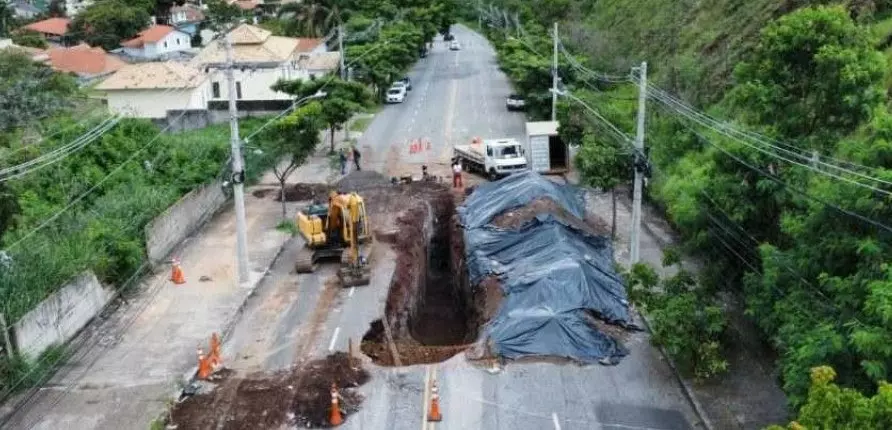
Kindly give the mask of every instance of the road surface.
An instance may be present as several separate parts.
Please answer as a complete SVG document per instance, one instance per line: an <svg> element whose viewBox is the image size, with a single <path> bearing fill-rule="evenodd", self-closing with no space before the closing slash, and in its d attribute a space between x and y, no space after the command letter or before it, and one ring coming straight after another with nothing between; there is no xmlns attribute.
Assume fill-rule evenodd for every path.
<svg viewBox="0 0 892 430"><path fill-rule="evenodd" d="M615 367L536 363L513 363L494 373L468 365L462 354L437 365L421 365L399 368L385 368L371 365L372 380L359 389L366 397L359 413L349 417L343 429L479 429L484 430L583 429L691 429L698 420L669 367L642 332L631 336L626 342L631 354ZM493 51L483 37L457 25L453 31L464 49L450 52L444 42L437 41L433 50L409 74L414 86L405 103L385 106L363 135L359 143L364 152L364 167L390 174L409 173L420 174L421 162L447 171L452 145L469 141L473 136L523 138L524 115L505 111L504 101L511 87L497 67ZM325 285L334 272L333 266L311 275L293 276L291 263L300 241L293 240L258 288L257 295L249 301L244 316L224 347L224 356L233 357L227 365L243 372L280 369L307 358L319 357L336 350L346 351L351 338L356 346L371 322L382 315L393 264L393 253L380 244L383 255L374 268L372 286L344 289ZM425 423L424 416L429 399L424 387L434 378L440 386L442 423ZM408 147L413 138L431 141L431 150L410 155Z"/></svg>

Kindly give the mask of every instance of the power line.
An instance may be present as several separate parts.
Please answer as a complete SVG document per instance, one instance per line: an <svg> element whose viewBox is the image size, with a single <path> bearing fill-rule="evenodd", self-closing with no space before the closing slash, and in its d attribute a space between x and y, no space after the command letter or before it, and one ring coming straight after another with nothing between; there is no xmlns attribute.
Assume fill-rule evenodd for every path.
<svg viewBox="0 0 892 430"><path fill-rule="evenodd" d="M786 189L788 189L811 200L850 216L887 232L892 233L892 228L884 224L833 204L812 195L798 188L792 186L788 184L774 175L750 164L718 145L714 143L697 131L689 127L690 130L702 140L711 145L740 164L762 175Z"/></svg>
<svg viewBox="0 0 892 430"><path fill-rule="evenodd" d="M762 138L753 137L754 133L741 131L725 122L719 121L702 113L674 98L664 91L648 87L648 93L652 98L665 104L676 112L697 123L714 131L768 155L806 168L827 176L841 180L885 194L892 196L890 192L826 171L789 159L751 143L754 141L771 148L798 158L806 162L818 164L845 173L892 186L892 182L854 171L823 161L818 157L811 157L792 150L779 147L774 145ZM740 136L748 137L748 140L743 140Z"/></svg>

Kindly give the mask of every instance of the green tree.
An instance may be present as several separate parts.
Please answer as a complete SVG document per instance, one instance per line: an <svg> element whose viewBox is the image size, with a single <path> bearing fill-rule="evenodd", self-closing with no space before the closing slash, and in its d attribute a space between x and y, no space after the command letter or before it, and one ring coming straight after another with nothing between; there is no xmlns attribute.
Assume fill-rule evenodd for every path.
<svg viewBox="0 0 892 430"><path fill-rule="evenodd" d="M286 209L285 184L288 178L307 158L313 152L320 142L320 132L325 126L323 105L317 101L313 101L303 106L299 107L287 116L276 123L267 134L267 142L264 146L267 156L272 158L274 163L273 171L280 184L280 198L282 205L282 215L283 219L287 217ZM286 162L280 163L284 158Z"/></svg>
<svg viewBox="0 0 892 430"><path fill-rule="evenodd" d="M92 46L100 46L107 50L111 50L119 47L121 42L134 37L150 24L150 15L143 7L135 6L123 0L103 0L91 5L79 13L71 23L70 32L75 39L83 41Z"/></svg>
<svg viewBox="0 0 892 430"><path fill-rule="evenodd" d="M365 86L357 82L346 81L333 77L323 79L285 81L275 84L274 89L293 95L298 100L315 94L321 91L326 92L326 96L317 102L321 107L322 121L329 127L331 145L330 152L334 154L334 137L335 131L341 129L346 122L356 114L372 104L373 100L371 95Z"/></svg>
<svg viewBox="0 0 892 430"><path fill-rule="evenodd" d="M853 389L840 387L834 383L837 375L833 368L826 366L811 368L811 382L806 403L801 409L797 420L785 428L792 430L834 430L883 429L892 428L892 385L884 381L880 381L875 395L868 397ZM782 426L772 426L765 430L783 430Z"/></svg>
<svg viewBox="0 0 892 430"><path fill-rule="evenodd" d="M45 49L49 46L46 41L40 33L30 30L21 30L12 34L12 42L21 46Z"/></svg>
<svg viewBox="0 0 892 430"><path fill-rule="evenodd" d="M616 189L620 184L628 183L631 175L633 158L629 147L630 142L618 142L614 139L600 135L586 133L583 138L581 149L577 154L577 167L584 180L586 185L599 188L611 192L612 211L611 238L616 239L616 218L617 214L616 201Z"/></svg>
<svg viewBox="0 0 892 430"><path fill-rule="evenodd" d="M17 26L17 19L11 3L5 2L0 5L0 36L8 36Z"/></svg>
<svg viewBox="0 0 892 430"><path fill-rule="evenodd" d="M78 92L77 85L72 78L54 71L47 66L32 61L29 55L13 50L0 50L0 131L8 132L15 128L30 124L34 121L54 114L72 105L71 96Z"/></svg>
<svg viewBox="0 0 892 430"><path fill-rule="evenodd" d="M780 18L765 28L750 60L739 65L735 72L735 78L739 83L732 95L745 117L755 124L764 124L781 137L795 139L807 138L818 139L812 149L827 150L831 148L817 146L849 133L870 114L871 108L883 102L885 92L881 85L885 67L883 56L874 49L868 31L855 24L842 6L822 7L803 8Z"/></svg>
<svg viewBox="0 0 892 430"><path fill-rule="evenodd" d="M224 0L208 0L204 3L207 7L205 14L207 19L200 25L215 31L221 31L229 24L234 22L239 18L245 15L245 12L235 4L231 4Z"/></svg>
<svg viewBox="0 0 892 430"><path fill-rule="evenodd" d="M343 22L344 0L306 0L301 2L285 4L281 6L278 12L278 18L286 20L285 33L290 36L322 37Z"/></svg>

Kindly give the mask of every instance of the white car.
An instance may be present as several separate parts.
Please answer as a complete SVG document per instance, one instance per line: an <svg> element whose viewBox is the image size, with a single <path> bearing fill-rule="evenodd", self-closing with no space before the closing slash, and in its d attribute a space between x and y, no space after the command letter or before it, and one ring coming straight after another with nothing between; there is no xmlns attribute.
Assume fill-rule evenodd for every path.
<svg viewBox="0 0 892 430"><path fill-rule="evenodd" d="M460 50L461 48L461 46L458 41L455 41L453 40L450 45L449 49L455 51Z"/></svg>
<svg viewBox="0 0 892 430"><path fill-rule="evenodd" d="M405 87L393 87L387 90L386 97L386 103L401 103L405 101L406 95L406 91Z"/></svg>

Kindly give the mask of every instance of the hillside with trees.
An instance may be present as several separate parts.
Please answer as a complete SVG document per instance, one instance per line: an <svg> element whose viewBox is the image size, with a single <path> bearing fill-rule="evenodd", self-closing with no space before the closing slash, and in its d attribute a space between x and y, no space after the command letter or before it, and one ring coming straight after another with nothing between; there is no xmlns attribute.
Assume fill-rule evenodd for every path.
<svg viewBox="0 0 892 430"><path fill-rule="evenodd" d="M647 60L649 75L646 142L650 179L645 193L684 237L686 250L703 258L708 269L696 285L680 291L718 306L717 290L742 296L748 315L777 352L780 383L807 428L876 428L873 423L889 423L889 410L883 406L892 367L892 273L888 264L892 250L892 145L892 123L888 103L892 4L886 1L650 1L503 0L491 2L507 14L494 13L483 3L482 13L467 16L469 22L480 19L497 48L501 65L532 105L530 117L543 120L550 110L551 24L559 21L561 48L559 72L568 92L602 116L600 121L573 100L562 98L559 117L563 136L581 147L576 162L588 184L608 190L629 185L634 157L628 136L634 136L639 75L629 69ZM702 364L722 363L709 346L714 325L706 323L662 342L685 345L674 358ZM661 315L669 328L688 321L684 302L660 299L651 313ZM632 272L631 285L656 285L643 268ZM853 407L866 412L857 422L848 419Z"/></svg>

